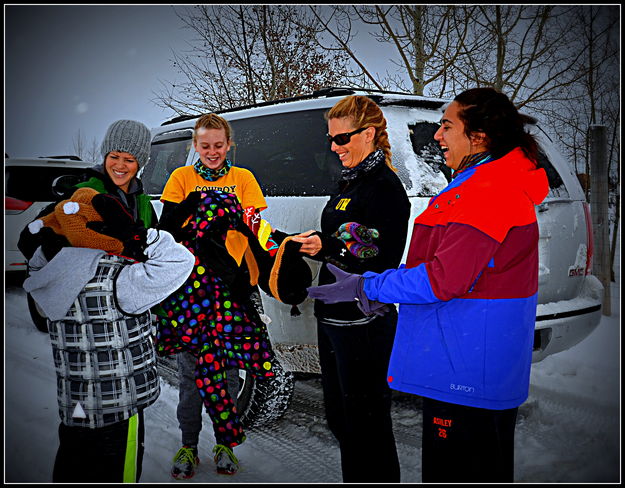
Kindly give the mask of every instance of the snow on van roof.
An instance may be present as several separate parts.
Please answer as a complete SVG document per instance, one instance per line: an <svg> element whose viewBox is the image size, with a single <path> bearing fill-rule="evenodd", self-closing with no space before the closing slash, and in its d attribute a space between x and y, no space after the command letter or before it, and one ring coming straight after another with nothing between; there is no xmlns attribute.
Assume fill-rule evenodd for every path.
<svg viewBox="0 0 625 488"><path fill-rule="evenodd" d="M263 115L281 111L285 105L292 106L294 110L303 110L311 106L305 102L312 101L312 105L331 106L333 101L339 98L351 95L362 95L369 96L381 105L397 104L434 109L441 107L450 100L401 92L352 88L331 87L316 91L311 94L269 101L263 101L255 104L236 107L235 108L213 111L218 114L228 114L245 111L246 113L251 110L262 109ZM202 114L182 114L166 120L161 123L162 126L195 119ZM299 108L302 104L305 108ZM270 109L275 106L275 110Z"/></svg>

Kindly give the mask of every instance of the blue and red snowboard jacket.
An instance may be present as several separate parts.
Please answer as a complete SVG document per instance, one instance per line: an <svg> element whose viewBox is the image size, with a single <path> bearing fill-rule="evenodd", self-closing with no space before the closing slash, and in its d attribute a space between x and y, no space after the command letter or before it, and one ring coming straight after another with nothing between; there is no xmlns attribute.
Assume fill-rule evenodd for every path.
<svg viewBox="0 0 625 488"><path fill-rule="evenodd" d="M406 266L380 273L365 272L364 291L369 299L400 304L398 325L387 380L391 388L450 403L497 410L518 407L528 396L538 289L538 243L539 233L534 206L542 202L549 190L546 173L523 155L521 148L516 148L503 157L472 166L459 173L443 191L431 199L426 210L415 219Z"/></svg>

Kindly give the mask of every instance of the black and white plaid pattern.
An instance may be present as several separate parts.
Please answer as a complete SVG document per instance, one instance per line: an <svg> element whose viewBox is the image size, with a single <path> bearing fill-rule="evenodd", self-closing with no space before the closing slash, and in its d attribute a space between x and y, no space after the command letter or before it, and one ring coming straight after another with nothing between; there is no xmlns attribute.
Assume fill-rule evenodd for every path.
<svg viewBox="0 0 625 488"><path fill-rule="evenodd" d="M141 409L155 402L160 392L155 353L151 335L151 319L149 311L137 316L126 316L118 310L114 297L114 280L124 264L130 261L118 256L106 255L101 258L95 275L83 289L63 319L49 323L49 327L54 361L57 373L57 395L62 422L69 426L97 428L112 424L129 418ZM78 402L87 418L81 418L74 415Z"/></svg>

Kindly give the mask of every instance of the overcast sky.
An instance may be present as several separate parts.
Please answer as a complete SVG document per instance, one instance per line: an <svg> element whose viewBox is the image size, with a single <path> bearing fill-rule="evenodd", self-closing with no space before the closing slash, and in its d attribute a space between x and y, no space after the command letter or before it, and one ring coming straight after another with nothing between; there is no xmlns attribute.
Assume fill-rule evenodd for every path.
<svg viewBox="0 0 625 488"><path fill-rule="evenodd" d="M173 7L166 5L130 6L118 5L5 5L5 152L11 157L23 157L76 154L73 143L80 129L87 151L95 137L99 144L109 124L115 120L128 118L141 121L152 129L174 114L171 110L158 108L153 101L156 92L162 91L162 81L172 82L184 80L172 67L172 50L179 53L186 48L193 32L184 28ZM358 45L362 56L369 57L383 69L388 57L363 29L358 34Z"/></svg>
<svg viewBox="0 0 625 488"><path fill-rule="evenodd" d="M5 5L5 121L5 152L14 157L75 154L72 141L80 130L88 146L95 137L99 144L110 122L126 118L138 120L150 127L156 126L171 115L171 111L159 108L151 101L162 86L159 80L174 81L177 76L170 61L172 49L181 51L189 34L170 6L94 6L67 5L61 6Z"/></svg>

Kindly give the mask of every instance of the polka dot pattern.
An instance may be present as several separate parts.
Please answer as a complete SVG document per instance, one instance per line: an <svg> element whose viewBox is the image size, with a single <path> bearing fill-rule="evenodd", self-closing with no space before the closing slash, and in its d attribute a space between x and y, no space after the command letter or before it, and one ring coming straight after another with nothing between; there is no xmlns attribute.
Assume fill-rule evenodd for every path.
<svg viewBox="0 0 625 488"><path fill-rule="evenodd" d="M195 240L203 238L219 239L224 243L227 230L235 228L243 217L243 210L235 194L212 191L203 194L195 216L190 222L197 238L182 243L197 257L191 274L180 288L161 303L166 316L159 317L156 336L157 353L163 356L185 351L191 351L196 358L195 378L197 387L212 421L217 443L233 447L243 442L245 437L235 405L227 390L224 372L226 368L233 367L246 370L255 377L270 377L275 375L272 366L275 359L266 328L250 300L236 300L227 284L211 267L210 262L202 262L195 248Z"/></svg>

